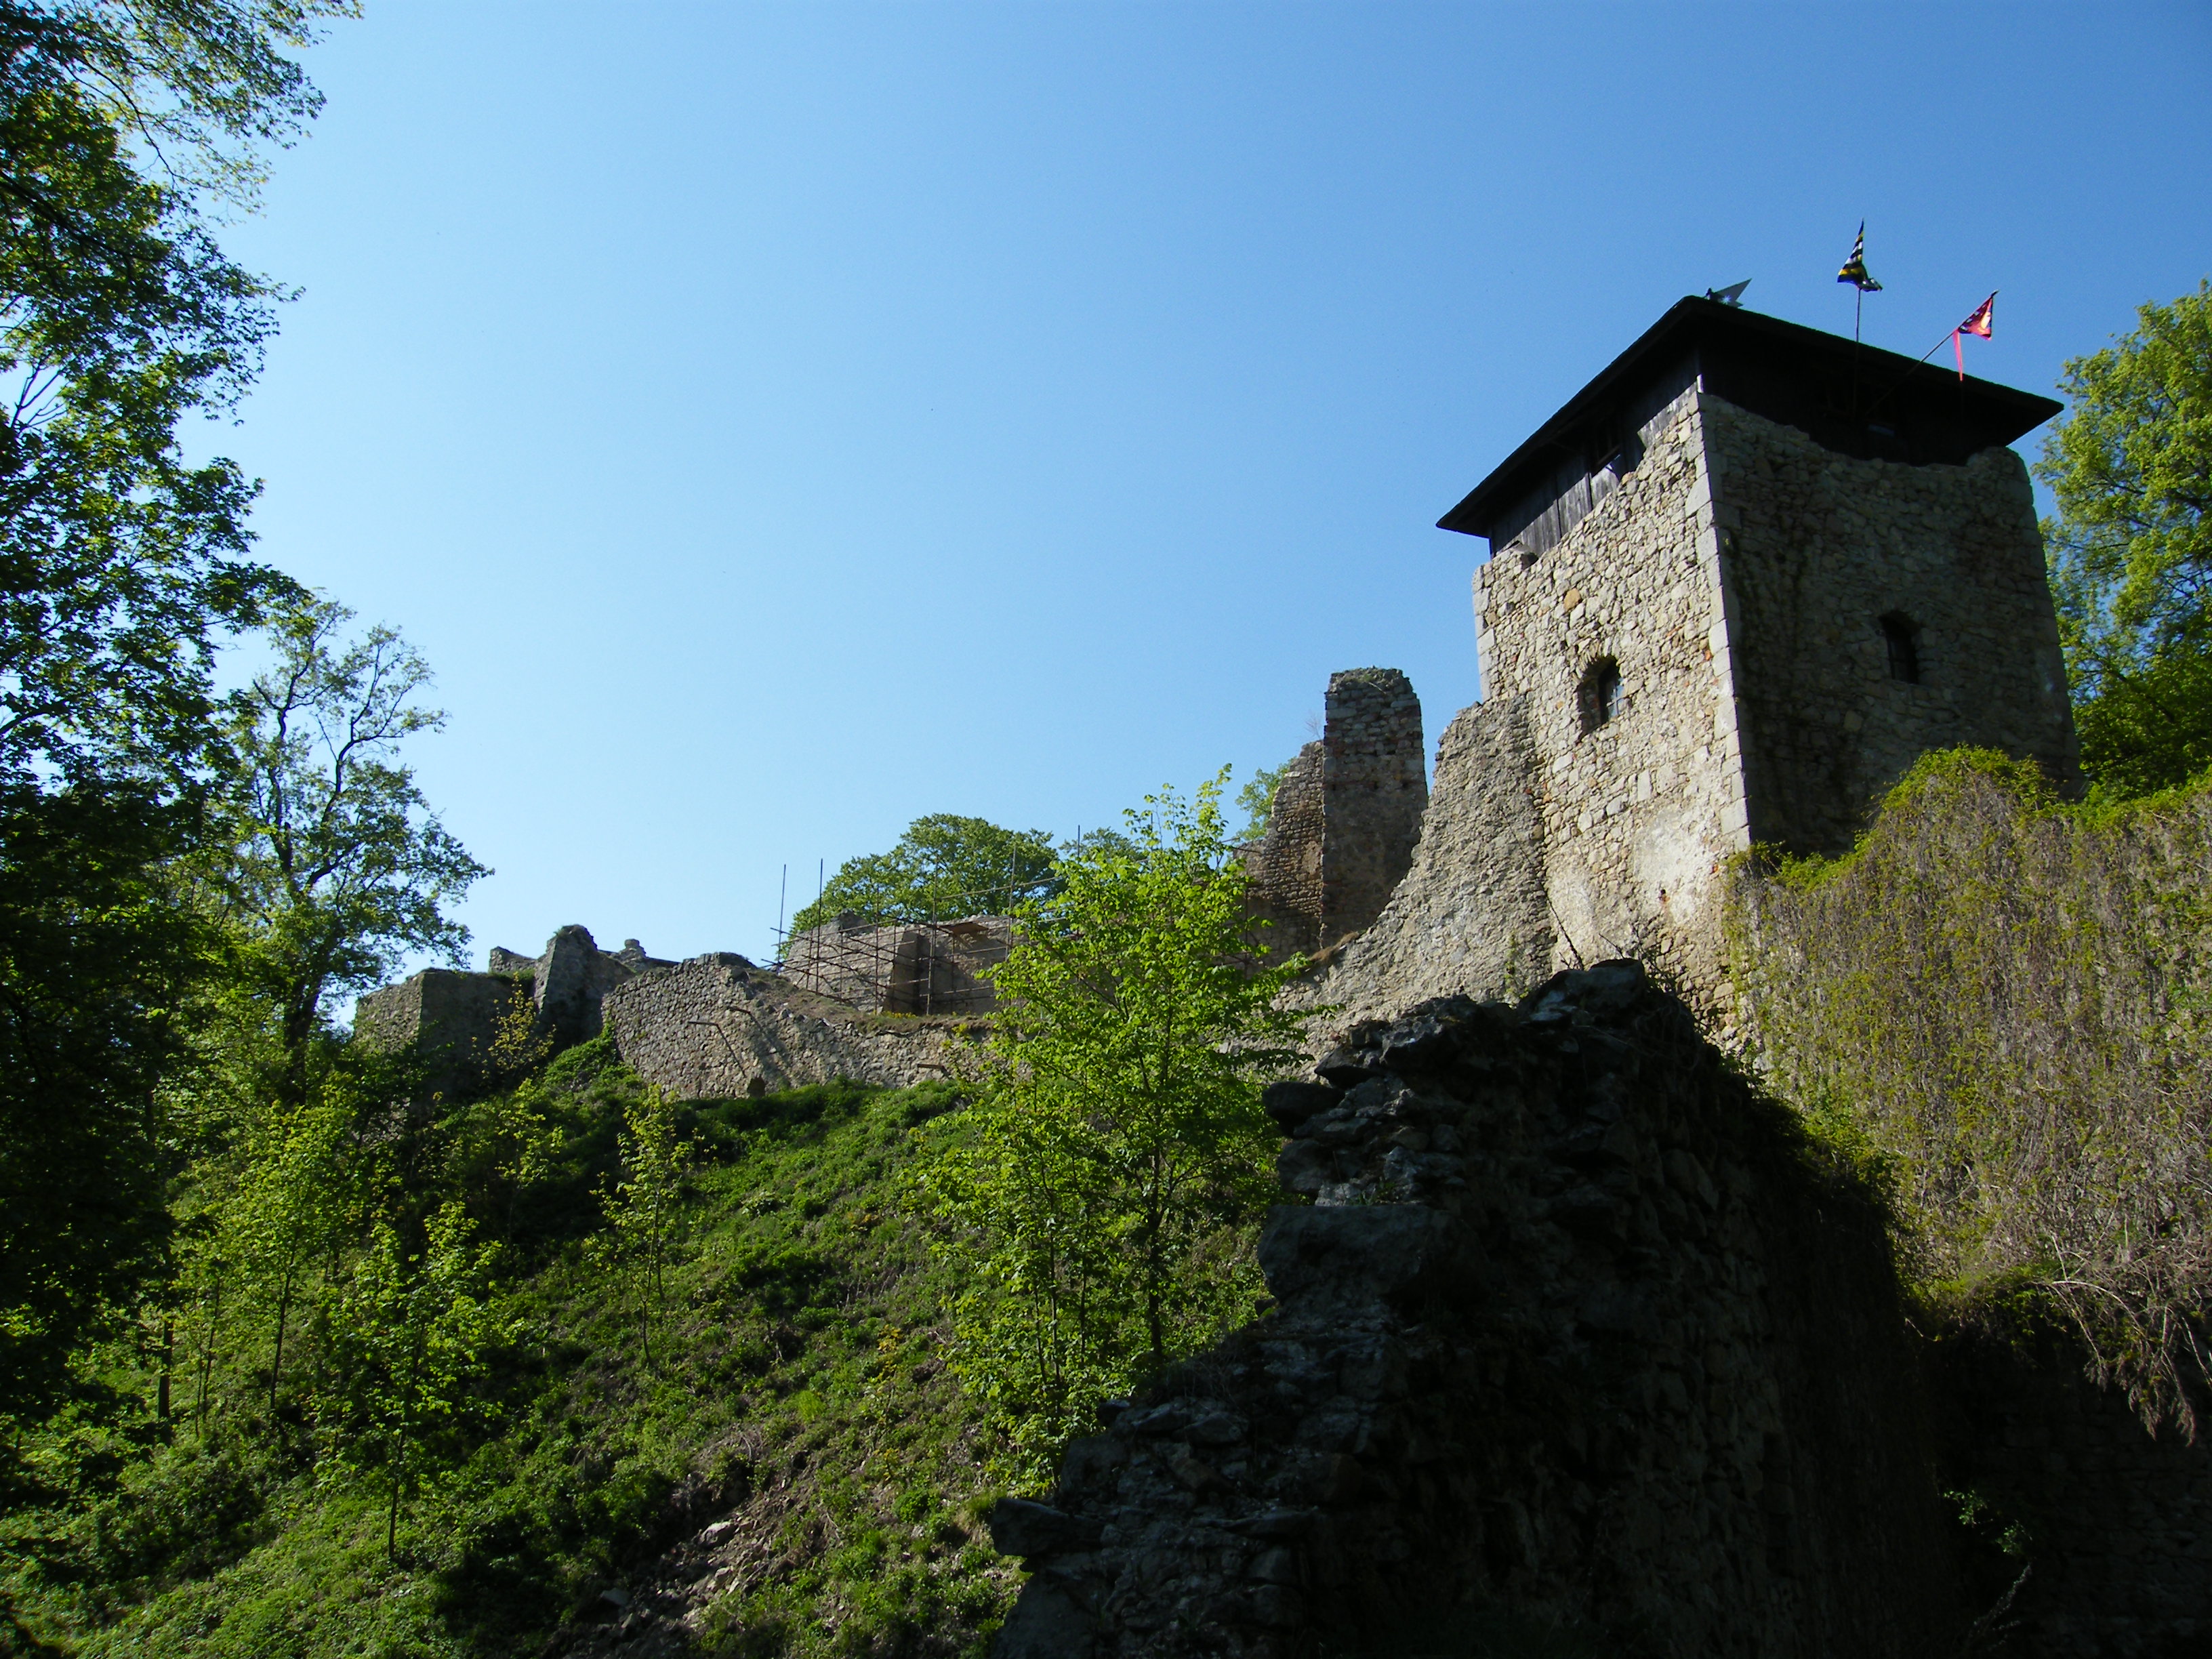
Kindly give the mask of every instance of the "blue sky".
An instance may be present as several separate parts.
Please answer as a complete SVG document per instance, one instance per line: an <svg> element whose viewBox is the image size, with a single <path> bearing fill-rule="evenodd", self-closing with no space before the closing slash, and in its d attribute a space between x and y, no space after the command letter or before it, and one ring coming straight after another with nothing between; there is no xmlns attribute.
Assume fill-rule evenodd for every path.
<svg viewBox="0 0 2212 1659"><path fill-rule="evenodd" d="M1151 788L1281 761L1304 740L1331 670L1379 663L1412 676L1434 737L1477 690L1468 580L1484 544L1432 528L1439 514L1680 295L1748 277L1753 309L1848 332L1851 292L1832 280L1862 216L1868 222L1868 339L1917 355L1996 288L1996 337L1971 343L1972 371L2030 389L2212 270L2212 8L2175 5L527 4L374 0L310 56L329 104L312 137L278 161L264 214L228 233L237 257L301 289L240 425L200 434L268 483L257 518L265 557L413 639L434 664L451 726L413 754L430 799L493 875L464 907L477 941L531 950L569 921L666 955L770 949L781 866L810 898L817 862L884 848L921 812L960 811L1064 835L1115 817Z"/></svg>

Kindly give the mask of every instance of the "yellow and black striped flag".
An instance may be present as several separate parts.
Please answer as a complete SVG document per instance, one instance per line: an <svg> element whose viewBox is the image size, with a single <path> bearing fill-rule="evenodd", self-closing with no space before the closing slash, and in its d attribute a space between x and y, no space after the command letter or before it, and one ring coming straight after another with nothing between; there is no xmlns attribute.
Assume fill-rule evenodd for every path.
<svg viewBox="0 0 2212 1659"><path fill-rule="evenodd" d="M1881 284L1870 276L1864 262L1863 251L1865 226L1863 221L1853 249L1848 259L1838 271L1837 281L1852 283L1861 293L1881 291Z"/></svg>

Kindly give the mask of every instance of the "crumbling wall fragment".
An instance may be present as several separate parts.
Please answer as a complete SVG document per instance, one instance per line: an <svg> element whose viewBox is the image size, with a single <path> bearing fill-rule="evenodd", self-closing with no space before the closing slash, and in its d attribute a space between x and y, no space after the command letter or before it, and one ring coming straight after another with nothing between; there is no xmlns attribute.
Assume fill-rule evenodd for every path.
<svg viewBox="0 0 2212 1659"><path fill-rule="evenodd" d="M829 997L809 993L732 953L714 953L640 974L607 994L600 1007L619 1056L647 1082L662 1086L678 1099L732 1098L841 1079L897 1088L953 1075L955 1048L967 1040L961 1020L892 1018L860 1012Z"/></svg>

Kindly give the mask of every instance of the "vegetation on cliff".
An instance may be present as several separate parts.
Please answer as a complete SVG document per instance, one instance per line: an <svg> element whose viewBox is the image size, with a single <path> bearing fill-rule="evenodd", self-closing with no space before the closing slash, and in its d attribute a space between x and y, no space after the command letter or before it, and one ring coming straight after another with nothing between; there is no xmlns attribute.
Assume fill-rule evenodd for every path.
<svg viewBox="0 0 2212 1659"><path fill-rule="evenodd" d="M1779 860L1745 883L1732 927L1736 969L1753 1040L1776 1084L1829 1136L1852 1148L1892 1191L1907 1269L1931 1293L1985 1301L2025 1289L2084 1339L2101 1374L2124 1385L2147 1420L2173 1419L2194 1432L2197 1400L2212 1379L2212 779L2126 804L2068 804L2033 768L1988 750L1930 755L1897 787L1853 854L1837 860Z"/></svg>

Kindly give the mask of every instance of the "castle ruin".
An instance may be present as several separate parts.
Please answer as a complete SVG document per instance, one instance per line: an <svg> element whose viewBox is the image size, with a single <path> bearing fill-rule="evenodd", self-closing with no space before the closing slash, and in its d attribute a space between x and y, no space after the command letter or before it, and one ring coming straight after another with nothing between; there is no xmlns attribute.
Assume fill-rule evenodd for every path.
<svg viewBox="0 0 2212 1659"><path fill-rule="evenodd" d="M1439 744L1434 796L1410 874L1317 996L1371 1014L1419 995L1512 991L1559 968L1630 955L1661 964L1692 992L1719 1000L1724 975L1718 914L1727 861L1759 842L1802 854L1845 851L1887 792L1927 750L1974 744L2035 759L2063 788L2077 786L2079 759L2027 469L2008 444L2059 410L2056 403L1710 301L1683 299L1439 520L1440 527L1488 538L1493 553L1474 579L1482 702L1456 718Z"/></svg>
<svg viewBox="0 0 2212 1659"><path fill-rule="evenodd" d="M1923 751L1970 743L2034 759L2063 788L2078 785L2077 750L2026 469L2008 447L2058 405L1729 307L1681 301L1439 521L1491 544L1474 586L1482 699L1449 723L1425 781L1419 701L1395 669L1334 675L1322 734L1286 771L1263 840L1242 850L1272 952L1317 958L1292 996L1329 1011L1316 1078L1268 1090L1295 1203L1275 1209L1258 1247L1277 1306L1072 1448L1050 1503L1002 1501L994 1537L1032 1567L997 1659L1153 1659L1180 1653L1285 1659L1406 1613L1510 1607L1633 1634L1642 1650L1839 1658L1993 1650L2140 1656L2199 1650L2212 1623L2212 1483L2202 1443L2154 1437L2070 1361L1972 1336L1929 1346L1910 1331L1879 1219L1845 1203L1632 957L1714 1007L1725 1005L1722 910L1730 860L1755 846L1840 852ZM830 926L795 939L781 975L723 953L666 964L564 928L537 959L495 951L489 975L429 972L362 1000L362 1035L437 1055L458 1078L501 1020L570 1042L604 1031L639 1075L683 1098L732 1097L837 1078L889 1085L950 1074L1012 935L996 918L958 932ZM2014 1495L2039 1530L2036 1580L1958 1548L1948 1479Z"/></svg>

